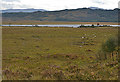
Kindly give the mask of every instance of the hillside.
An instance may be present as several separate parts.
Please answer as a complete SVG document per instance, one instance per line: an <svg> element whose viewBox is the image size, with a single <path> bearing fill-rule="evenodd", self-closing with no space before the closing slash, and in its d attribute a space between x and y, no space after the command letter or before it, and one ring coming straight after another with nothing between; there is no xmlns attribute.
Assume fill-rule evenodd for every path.
<svg viewBox="0 0 120 82"><path fill-rule="evenodd" d="M43 12L39 11L30 13L25 13L21 12L17 13L3 13L3 21L9 20L13 21L20 20L32 20L47 21L74 21L79 22L77 21L82 22L117 22L118 20L118 9L110 10L96 9L84 8L81 8L77 9L73 9L67 10L69 9L57 11L47 11Z"/></svg>

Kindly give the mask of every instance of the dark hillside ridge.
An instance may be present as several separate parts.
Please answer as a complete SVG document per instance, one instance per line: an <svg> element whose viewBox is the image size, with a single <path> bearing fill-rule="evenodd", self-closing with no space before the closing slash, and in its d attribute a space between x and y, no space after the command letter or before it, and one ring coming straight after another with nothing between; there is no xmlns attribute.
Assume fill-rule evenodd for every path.
<svg viewBox="0 0 120 82"><path fill-rule="evenodd" d="M32 20L47 21L70 21L75 22L73 21L78 22L118 22L118 13L119 9L115 8L117 9L112 10L96 9L84 8L81 8L77 9L69 9L68 11L68 9L57 11L48 11L42 12L40 11L29 13L20 12L16 13L3 13L3 20L9 20L13 21L20 20Z"/></svg>

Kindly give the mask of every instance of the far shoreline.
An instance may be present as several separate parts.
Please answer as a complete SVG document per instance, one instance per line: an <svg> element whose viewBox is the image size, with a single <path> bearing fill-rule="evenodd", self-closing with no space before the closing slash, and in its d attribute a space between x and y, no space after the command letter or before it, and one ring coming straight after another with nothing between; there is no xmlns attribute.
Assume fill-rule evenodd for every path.
<svg viewBox="0 0 120 82"><path fill-rule="evenodd" d="M17 20L13 21L9 20L4 20L3 18L2 24L18 24L22 25L27 24L31 25L34 24L44 24L42 25L46 24L44 25L49 24L95 24L95 25L99 23L99 24L106 25L118 25L118 22L73 22L69 21L71 22L67 21L43 21L29 20Z"/></svg>

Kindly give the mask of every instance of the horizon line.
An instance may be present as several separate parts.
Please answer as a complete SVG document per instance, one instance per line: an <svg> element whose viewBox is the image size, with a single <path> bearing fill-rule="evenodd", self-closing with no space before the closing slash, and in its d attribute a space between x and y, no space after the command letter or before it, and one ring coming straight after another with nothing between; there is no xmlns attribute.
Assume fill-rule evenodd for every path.
<svg viewBox="0 0 120 82"><path fill-rule="evenodd" d="M61 11L61 10L72 10L72 8L71 9L68 9L66 8L66 9L60 9L60 10L47 10L47 9L42 9L47 11ZM114 9L104 9L104 8L99 8L99 7L92 7L97 9L103 9L103 10L114 10L114 9L120 9L120 8L114 8ZM83 9L83 8L92 9L91 7L73 8L73 9ZM22 9L38 9L38 8L15 8L15 9L21 9L22 10ZM10 9L3 9L2 10L0 9L0 11L3 11L3 10L10 10ZM14 10L14 8L10 8ZM41 9L39 8L39 9ZM95 10L95 9L94 10Z"/></svg>

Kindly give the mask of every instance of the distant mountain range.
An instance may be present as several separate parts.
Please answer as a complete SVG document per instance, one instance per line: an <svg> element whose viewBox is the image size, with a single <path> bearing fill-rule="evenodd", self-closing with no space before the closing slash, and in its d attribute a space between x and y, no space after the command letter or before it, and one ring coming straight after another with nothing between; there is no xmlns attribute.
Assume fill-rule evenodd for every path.
<svg viewBox="0 0 120 82"><path fill-rule="evenodd" d="M105 10L105 9L97 7L89 7L87 8L94 9L101 9Z"/></svg>
<svg viewBox="0 0 120 82"><path fill-rule="evenodd" d="M2 10L2 13L9 13L22 12L32 12L40 11L44 12L49 10L41 9L36 9L32 8L30 9L10 9ZM89 7L87 8L94 9L102 9L104 8L93 7Z"/></svg>
<svg viewBox="0 0 120 82"><path fill-rule="evenodd" d="M24 12L17 12L7 13L3 13L2 18L3 16L3 21L6 20L16 21L17 20L32 20L47 21L70 21L74 22L72 21L81 22L118 22L118 13L119 9L108 10L97 8L93 8L94 7L90 8L84 8L72 9L68 9L57 11L44 11L46 12L40 11L25 13L28 11Z"/></svg>
<svg viewBox="0 0 120 82"><path fill-rule="evenodd" d="M6 10L2 10L2 13L8 13L21 12L31 12L42 11L43 12L48 10L40 9L8 9Z"/></svg>

